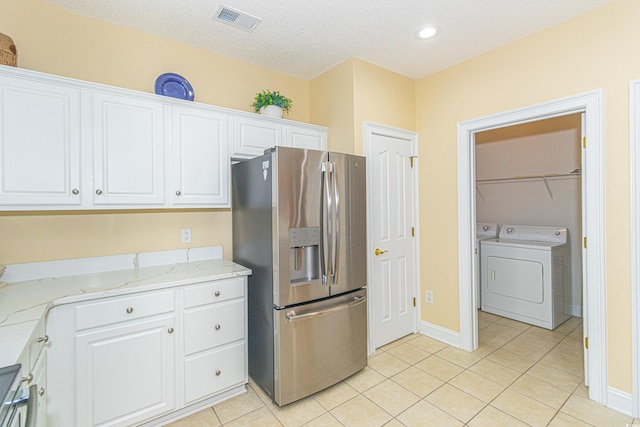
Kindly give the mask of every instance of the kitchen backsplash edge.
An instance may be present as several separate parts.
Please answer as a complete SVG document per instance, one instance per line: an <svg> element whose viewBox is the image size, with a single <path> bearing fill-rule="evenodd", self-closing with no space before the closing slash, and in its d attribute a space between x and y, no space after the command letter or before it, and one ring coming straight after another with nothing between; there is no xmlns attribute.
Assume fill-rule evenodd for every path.
<svg viewBox="0 0 640 427"><path fill-rule="evenodd" d="M0 275L0 282L14 283L50 277L72 276L76 275L119 270L208 260L213 259L221 259L223 255L223 246L213 246L211 247L191 248L154 252L147 252L119 255L61 260L41 262L16 264L7 264L4 274Z"/></svg>

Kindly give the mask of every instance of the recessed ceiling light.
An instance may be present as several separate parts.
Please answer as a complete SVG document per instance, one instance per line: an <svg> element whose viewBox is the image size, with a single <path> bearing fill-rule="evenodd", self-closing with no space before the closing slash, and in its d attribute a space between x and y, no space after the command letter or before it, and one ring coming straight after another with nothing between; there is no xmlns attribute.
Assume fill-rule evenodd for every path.
<svg viewBox="0 0 640 427"><path fill-rule="evenodd" d="M416 31L416 37L420 39L426 39L434 37L438 32L438 28L431 26L426 26L421 28Z"/></svg>

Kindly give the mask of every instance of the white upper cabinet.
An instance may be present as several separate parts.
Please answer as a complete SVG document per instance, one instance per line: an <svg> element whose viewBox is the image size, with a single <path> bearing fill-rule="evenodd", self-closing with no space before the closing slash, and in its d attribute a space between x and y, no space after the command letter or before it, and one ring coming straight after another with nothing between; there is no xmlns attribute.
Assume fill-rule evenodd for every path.
<svg viewBox="0 0 640 427"><path fill-rule="evenodd" d="M232 120L233 133L231 140L231 158L238 159L247 159L262 155L265 150L279 145L309 149L327 150L327 128L319 126L266 117L255 114L234 114Z"/></svg>
<svg viewBox="0 0 640 427"><path fill-rule="evenodd" d="M94 175L93 204L98 205L109 204L126 205L149 205L162 206L164 202L164 151L163 108L162 104L120 95L115 95L97 92L92 94L93 127Z"/></svg>
<svg viewBox="0 0 640 427"><path fill-rule="evenodd" d="M326 128L321 128L317 126L299 124L301 125L284 125L284 135L285 141L284 145L292 147L307 149L323 150L327 150L327 133Z"/></svg>
<svg viewBox="0 0 640 427"><path fill-rule="evenodd" d="M223 207L229 207L229 161L228 148L227 115L208 107L196 108L174 107L169 112L171 118L168 122L171 130L167 132L171 137L172 178L172 185L168 186L169 190L168 199L172 205L179 206L187 205L196 206L213 205Z"/></svg>
<svg viewBox="0 0 640 427"><path fill-rule="evenodd" d="M47 84L13 77L0 74L0 205L44 206L59 205L71 207L81 205L80 185L80 90L55 84Z"/></svg>
<svg viewBox="0 0 640 427"><path fill-rule="evenodd" d="M96 210L160 208L228 208L230 204L230 160L252 158L263 154L266 149L279 145L324 150L327 145L327 128L286 120L278 119L135 91L123 89L0 65L0 209L5 210Z"/></svg>
<svg viewBox="0 0 640 427"><path fill-rule="evenodd" d="M278 122L256 116L235 115L232 120L233 124L232 152L230 157L240 159L246 159L256 157L262 155L266 149L280 145L282 138L282 125Z"/></svg>

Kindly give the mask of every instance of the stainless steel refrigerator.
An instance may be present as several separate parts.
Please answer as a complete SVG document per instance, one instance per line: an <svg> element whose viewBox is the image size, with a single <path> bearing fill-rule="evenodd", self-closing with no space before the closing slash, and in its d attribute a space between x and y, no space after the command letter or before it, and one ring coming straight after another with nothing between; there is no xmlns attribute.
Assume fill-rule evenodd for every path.
<svg viewBox="0 0 640 427"><path fill-rule="evenodd" d="M360 156L277 146L260 157L234 164L232 170L233 260L252 269L248 285L248 333L249 375L280 407L335 384L365 367L367 362L366 265L366 186L365 159Z"/></svg>

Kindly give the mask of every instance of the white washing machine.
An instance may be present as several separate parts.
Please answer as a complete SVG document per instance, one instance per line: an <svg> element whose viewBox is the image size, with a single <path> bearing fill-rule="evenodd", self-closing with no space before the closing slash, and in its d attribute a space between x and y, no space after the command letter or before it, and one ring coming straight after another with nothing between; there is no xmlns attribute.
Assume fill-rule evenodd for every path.
<svg viewBox="0 0 640 427"><path fill-rule="evenodd" d="M565 308L565 302L569 301L570 283L570 254L567 236L569 231L563 227L502 225L497 239L481 240L481 286L482 310L488 312L549 329L554 329L570 317Z"/></svg>
<svg viewBox="0 0 640 427"><path fill-rule="evenodd" d="M476 274L477 296L477 308L480 309L481 307L480 262L481 258L480 257L481 248L480 241L487 239L494 239L498 237L498 225L495 223L476 223L476 239L475 256Z"/></svg>

